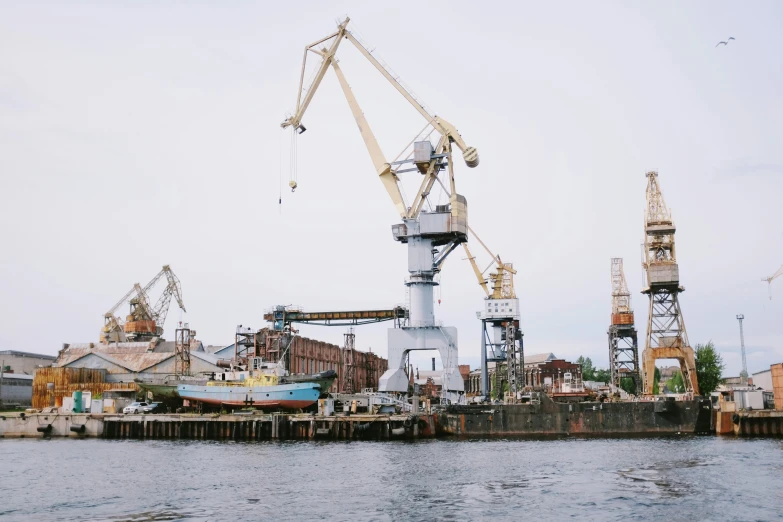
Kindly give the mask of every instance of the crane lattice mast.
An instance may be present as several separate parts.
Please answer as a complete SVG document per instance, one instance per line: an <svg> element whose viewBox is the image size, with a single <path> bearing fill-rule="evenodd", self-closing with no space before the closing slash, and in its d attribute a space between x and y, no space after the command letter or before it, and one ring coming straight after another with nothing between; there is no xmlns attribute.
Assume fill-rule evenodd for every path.
<svg viewBox="0 0 783 522"><path fill-rule="evenodd" d="M620 390L622 378L632 378L634 385L634 394L638 394L640 385L637 332L634 323L634 315L631 305L631 297L624 274L622 258L611 258L611 277L612 305L610 326L608 330L609 354L611 382L616 390Z"/></svg>

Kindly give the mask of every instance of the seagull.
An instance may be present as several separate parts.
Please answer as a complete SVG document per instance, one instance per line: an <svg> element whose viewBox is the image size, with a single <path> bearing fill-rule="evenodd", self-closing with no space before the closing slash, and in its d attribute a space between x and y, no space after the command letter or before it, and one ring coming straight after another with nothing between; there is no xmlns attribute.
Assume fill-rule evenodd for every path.
<svg viewBox="0 0 783 522"><path fill-rule="evenodd" d="M715 47L717 47L722 44L725 46L726 45L732 40L736 40L735 39L734 37L729 37L727 41L722 41L718 42Z"/></svg>

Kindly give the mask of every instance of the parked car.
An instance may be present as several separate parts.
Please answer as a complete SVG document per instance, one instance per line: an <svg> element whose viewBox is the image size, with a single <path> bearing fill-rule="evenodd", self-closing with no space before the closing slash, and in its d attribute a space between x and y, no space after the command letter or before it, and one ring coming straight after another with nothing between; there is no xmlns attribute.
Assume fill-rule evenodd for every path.
<svg viewBox="0 0 783 522"><path fill-rule="evenodd" d="M154 402L152 403L151 403L147 406L143 408L143 413L162 413L164 409L163 404L159 402Z"/></svg>
<svg viewBox="0 0 783 522"><path fill-rule="evenodd" d="M144 411L144 407L149 407L149 404L145 402L134 402L124 408L123 411L124 414L128 414L132 413L137 414Z"/></svg>

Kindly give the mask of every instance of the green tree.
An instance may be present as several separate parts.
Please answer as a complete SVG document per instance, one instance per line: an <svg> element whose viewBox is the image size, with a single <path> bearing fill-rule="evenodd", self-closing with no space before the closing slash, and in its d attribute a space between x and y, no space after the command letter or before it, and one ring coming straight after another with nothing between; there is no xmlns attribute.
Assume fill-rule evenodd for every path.
<svg viewBox="0 0 783 522"><path fill-rule="evenodd" d="M696 372L698 381L699 390L702 395L708 395L716 389L720 383L722 378L722 373L725 368L721 355L715 349L711 340L706 345L697 344L695 351Z"/></svg>
<svg viewBox="0 0 783 522"><path fill-rule="evenodd" d="M592 362L590 358L585 358L581 356L575 361L582 366L582 381L592 381L596 380L595 375L595 370Z"/></svg>
<svg viewBox="0 0 783 522"><path fill-rule="evenodd" d="M607 383L611 380L611 375L609 369L596 369L594 372L594 380L598 382L602 382Z"/></svg>
<svg viewBox="0 0 783 522"><path fill-rule="evenodd" d="M685 388L682 373L679 371L675 371L670 379L666 381L666 388L671 392L677 393L680 392L684 392Z"/></svg>
<svg viewBox="0 0 783 522"><path fill-rule="evenodd" d="M634 381L632 378L625 377L627 378L621 378L620 387L627 393L634 395L638 393L635 386Z"/></svg>
<svg viewBox="0 0 783 522"><path fill-rule="evenodd" d="M660 371L658 367L656 366L655 368L653 385L653 389L652 391L653 395L658 395L660 392L659 382L661 377Z"/></svg>

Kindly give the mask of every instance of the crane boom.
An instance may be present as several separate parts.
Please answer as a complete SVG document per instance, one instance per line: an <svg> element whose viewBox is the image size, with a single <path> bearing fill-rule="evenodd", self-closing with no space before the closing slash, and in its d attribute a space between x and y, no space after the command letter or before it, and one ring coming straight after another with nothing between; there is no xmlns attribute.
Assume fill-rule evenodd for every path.
<svg viewBox="0 0 783 522"><path fill-rule="evenodd" d="M762 278L762 281L766 281L768 284L769 298L772 299L771 290L771 283L777 278L781 276L783 276L783 265L781 265L781 267L772 275L766 278Z"/></svg>
<svg viewBox="0 0 783 522"><path fill-rule="evenodd" d="M466 243L461 243L476 276L478 282L489 299L505 299L516 298L513 279L513 275L517 273L512 264L508 263L503 263L500 256L492 254L492 253L470 227L468 227L471 235L482 245L492 258L492 262L485 270L481 270ZM492 291L490 292L487 279L484 275L489 268L495 265L496 272L490 273L489 280L492 284Z"/></svg>
<svg viewBox="0 0 783 522"><path fill-rule="evenodd" d="M375 137L340 67L331 57L329 60L338 78L340 84L359 129L380 180L390 197L396 209L403 218L407 216L408 211L399 186L399 180L391 169L391 165L387 162Z"/></svg>
<svg viewBox="0 0 783 522"><path fill-rule="evenodd" d="M478 153L474 147L469 147L453 125L440 117L430 114L418 100L372 54L346 27L350 19L346 18L338 27L337 31L305 47L295 113L280 124L284 128L291 127L301 134L306 130L301 121L330 64L334 70L373 162L376 171L400 216L404 218L416 218L420 213L440 170L444 168L444 162L439 160L451 153L450 143L454 143L462 150L464 160L469 167L476 167L479 162ZM346 79L336 60L335 56L341 42L344 38L349 40L420 114L424 117L428 124L441 134L441 138L433 151L436 158L426 162L427 167L416 165L425 176L412 204L408 208L399 185L400 181L392 164L386 160ZM309 51L319 55L322 60L309 87L305 91L304 80L307 59ZM454 195L453 166L448 162L449 175ZM330 47L315 48L331 39ZM292 180L291 187L296 188L296 182ZM407 159L403 161L394 164L406 163Z"/></svg>

